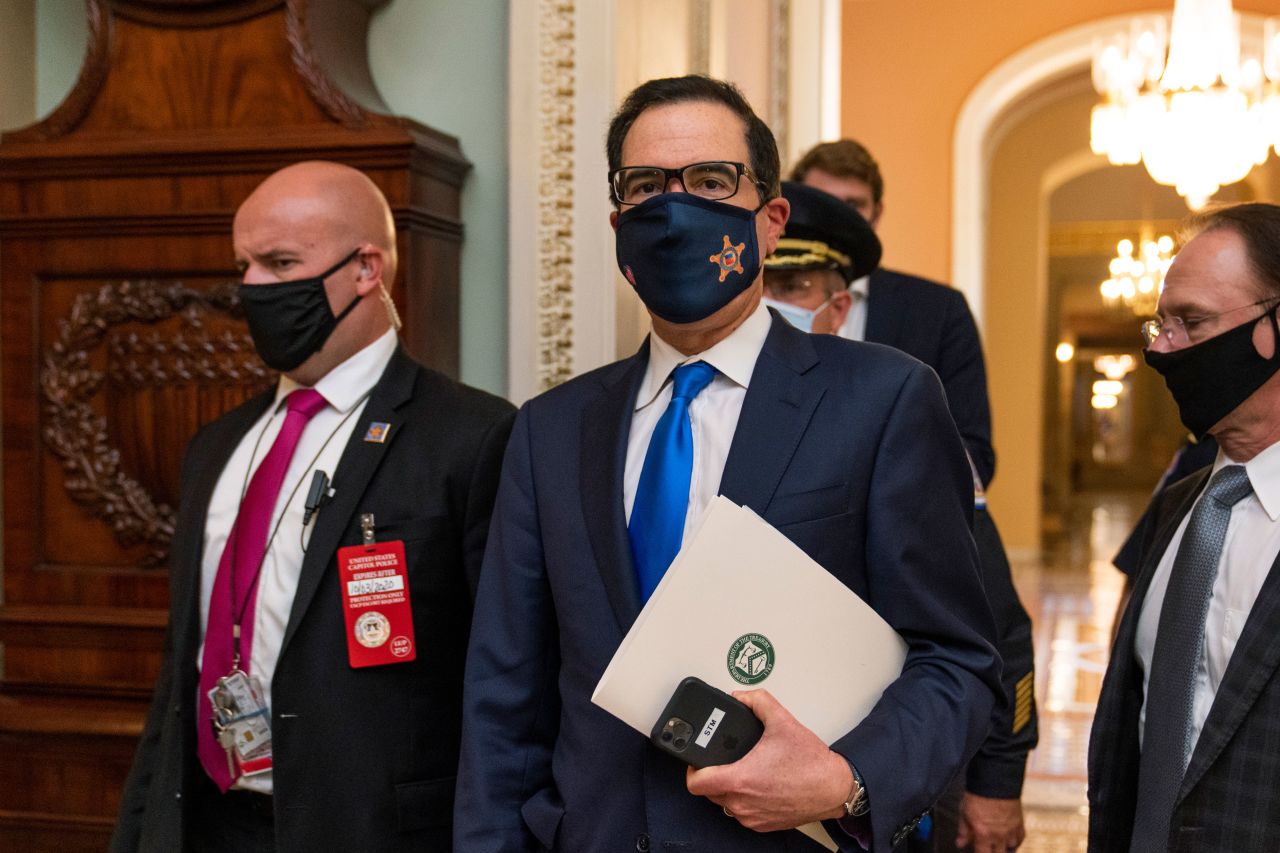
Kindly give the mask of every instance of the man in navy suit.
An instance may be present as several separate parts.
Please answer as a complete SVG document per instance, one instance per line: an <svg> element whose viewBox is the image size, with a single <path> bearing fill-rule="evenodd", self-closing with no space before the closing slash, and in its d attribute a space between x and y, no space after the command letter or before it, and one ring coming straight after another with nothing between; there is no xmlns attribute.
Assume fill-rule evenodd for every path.
<svg viewBox="0 0 1280 853"><path fill-rule="evenodd" d="M983 486L989 486L995 467L984 359L976 324L962 293L946 285L897 271L879 268L854 280L848 288L853 299L839 332L844 338L881 343L902 350L934 368L944 386L949 407ZM877 162L865 147L851 139L819 144L802 156L793 168L790 179L827 192L854 208L875 229L884 213L884 182Z"/></svg>
<svg viewBox="0 0 1280 853"><path fill-rule="evenodd" d="M735 87L703 76L653 80L630 93L611 124L607 143L619 265L652 316L653 333L636 355L573 380L524 405L507 451L481 582L468 657L454 843L456 851L772 851L821 849L791 828L822 819L843 849L887 851L899 843L981 742L999 686L999 665L971 536L972 486L964 452L935 375L921 364L887 348L802 334L762 306L762 259L773 249L787 217L774 138ZM904 670L864 721L828 747L763 689L736 694L764 722L765 736L747 756L734 764L691 771L589 701L593 689L673 554L717 493L754 510L870 604L909 644Z"/></svg>
<svg viewBox="0 0 1280 853"><path fill-rule="evenodd" d="M904 351L935 369L945 389L949 408L965 444L975 475L974 533L985 585L997 625L997 646L1002 657L1005 703L997 709L989 736L963 776L935 808L933 838L913 846L938 853L973 846L1003 850L1019 846L1025 835L1020 797L1028 752L1037 744L1038 732L1034 696L1034 659L1029 618L1018 597L998 530L986 506L985 490L993 478L995 464L984 359L976 324L962 293L948 286L904 273L881 268L848 281L848 297L836 297L826 322L836 324L828 330L849 339L885 344ZM836 197L876 228L884 212L884 182L877 161L863 145L849 138L817 145L800 158L792 171L792 180ZM801 227L827 229L833 216L825 214L818 218L808 217Z"/></svg>

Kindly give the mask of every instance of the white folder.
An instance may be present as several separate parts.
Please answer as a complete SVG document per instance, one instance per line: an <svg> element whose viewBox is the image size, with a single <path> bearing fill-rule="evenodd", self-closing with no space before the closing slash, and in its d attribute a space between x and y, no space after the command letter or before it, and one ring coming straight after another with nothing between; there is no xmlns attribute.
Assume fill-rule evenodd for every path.
<svg viewBox="0 0 1280 853"><path fill-rule="evenodd" d="M694 675L723 691L766 688L804 725L829 744L856 727L900 673L907 651L906 643L868 604L752 511L719 495L712 501L696 534L682 548L618 649L596 687L591 700L647 737L681 679ZM799 829L832 850L836 849L818 823Z"/></svg>

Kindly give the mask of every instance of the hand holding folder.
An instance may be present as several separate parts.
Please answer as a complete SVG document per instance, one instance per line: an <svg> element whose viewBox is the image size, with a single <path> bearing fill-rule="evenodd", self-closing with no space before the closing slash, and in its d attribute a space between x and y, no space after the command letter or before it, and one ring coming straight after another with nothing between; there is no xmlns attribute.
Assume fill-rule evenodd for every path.
<svg viewBox="0 0 1280 853"><path fill-rule="evenodd" d="M864 601L753 512L718 496L707 510L700 528L677 556L618 649L593 693L592 701L647 736L679 682L691 674L727 692L765 688L801 723L828 745L856 727L901 672L907 644ZM834 849L818 825L801 830Z"/></svg>

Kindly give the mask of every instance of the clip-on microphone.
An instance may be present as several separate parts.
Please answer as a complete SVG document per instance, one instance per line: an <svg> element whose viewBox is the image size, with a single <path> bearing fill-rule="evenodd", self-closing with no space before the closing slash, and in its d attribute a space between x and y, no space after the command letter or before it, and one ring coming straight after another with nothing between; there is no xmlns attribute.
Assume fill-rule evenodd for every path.
<svg viewBox="0 0 1280 853"><path fill-rule="evenodd" d="M316 470L311 483L304 506L303 527L307 525L318 511L334 495L334 490L329 488L329 479L327 473L322 470Z"/></svg>

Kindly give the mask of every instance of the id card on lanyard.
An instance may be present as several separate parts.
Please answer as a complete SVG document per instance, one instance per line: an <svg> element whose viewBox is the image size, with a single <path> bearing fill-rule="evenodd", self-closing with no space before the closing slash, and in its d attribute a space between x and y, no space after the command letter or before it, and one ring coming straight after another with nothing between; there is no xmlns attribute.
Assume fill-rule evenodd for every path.
<svg viewBox="0 0 1280 853"><path fill-rule="evenodd" d="M342 595L350 665L355 668L410 662L417 657L404 546L403 540L374 542L374 518L372 514L362 514L361 519L363 544L341 548L337 552L338 572Z"/></svg>

